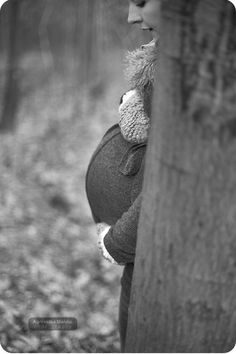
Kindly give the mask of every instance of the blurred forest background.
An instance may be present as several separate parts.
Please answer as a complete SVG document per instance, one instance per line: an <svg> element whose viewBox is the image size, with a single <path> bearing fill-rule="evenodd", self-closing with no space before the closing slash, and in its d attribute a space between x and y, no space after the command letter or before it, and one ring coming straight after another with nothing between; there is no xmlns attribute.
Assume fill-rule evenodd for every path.
<svg viewBox="0 0 236 354"><path fill-rule="evenodd" d="M111 265L102 259L97 249L95 228L85 194L85 175L91 154L107 129L119 120L117 110L120 97L127 87L122 74L123 67L122 60L127 49L131 50L151 39L138 29L127 24L128 0L10 0L2 6L0 13L0 246L0 340L4 349L11 352L119 352L118 326L117 322L121 267ZM28 320L32 317L62 317L76 317L79 329L72 331L29 331Z"/></svg>

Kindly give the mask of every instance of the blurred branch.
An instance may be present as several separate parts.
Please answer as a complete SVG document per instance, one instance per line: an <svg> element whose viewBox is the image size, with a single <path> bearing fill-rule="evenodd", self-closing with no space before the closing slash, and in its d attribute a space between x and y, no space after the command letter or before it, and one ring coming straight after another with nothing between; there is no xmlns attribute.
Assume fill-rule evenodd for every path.
<svg viewBox="0 0 236 354"><path fill-rule="evenodd" d="M38 31L39 35L40 48L43 61L45 68L49 68L54 67L54 61L51 48L48 32L48 24L53 11L53 3L54 2L45 0L45 5L44 9L39 26L39 27Z"/></svg>

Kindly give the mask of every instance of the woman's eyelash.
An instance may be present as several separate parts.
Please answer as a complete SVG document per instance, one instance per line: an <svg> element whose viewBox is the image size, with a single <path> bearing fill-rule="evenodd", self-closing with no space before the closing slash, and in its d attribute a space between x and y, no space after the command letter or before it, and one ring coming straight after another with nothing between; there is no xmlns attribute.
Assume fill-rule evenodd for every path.
<svg viewBox="0 0 236 354"><path fill-rule="evenodd" d="M136 4L137 7L141 7L141 8L145 6L146 1L142 1Z"/></svg>

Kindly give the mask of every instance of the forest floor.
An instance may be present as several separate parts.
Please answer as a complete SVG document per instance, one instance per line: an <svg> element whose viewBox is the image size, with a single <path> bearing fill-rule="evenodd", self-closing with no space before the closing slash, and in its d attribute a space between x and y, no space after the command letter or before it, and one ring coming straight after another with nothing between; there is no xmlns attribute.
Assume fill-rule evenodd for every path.
<svg viewBox="0 0 236 354"><path fill-rule="evenodd" d="M92 153L105 131L117 121L117 108L121 86L99 80L88 90L78 89L78 84L59 75L50 75L37 70L37 57L33 56L22 59L21 73L23 77L19 99L18 120L16 131L0 135L0 286L0 341L3 348L10 352L119 352L118 322L118 305L122 267L111 265L99 255L96 243L96 232L85 193L85 173ZM28 325L29 319L35 317L75 317L79 327L72 331L31 331Z"/></svg>

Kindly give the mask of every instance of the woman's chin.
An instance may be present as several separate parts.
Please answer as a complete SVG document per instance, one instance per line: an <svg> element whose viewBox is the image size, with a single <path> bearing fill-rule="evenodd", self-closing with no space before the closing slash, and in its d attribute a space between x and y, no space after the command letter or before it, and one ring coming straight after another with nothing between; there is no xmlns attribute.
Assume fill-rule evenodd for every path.
<svg viewBox="0 0 236 354"><path fill-rule="evenodd" d="M141 46L142 49L149 47L155 46L157 43L157 39L155 38L153 38L150 42Z"/></svg>

